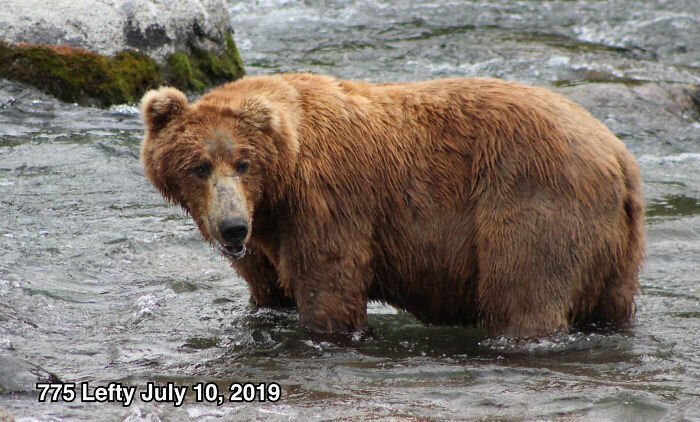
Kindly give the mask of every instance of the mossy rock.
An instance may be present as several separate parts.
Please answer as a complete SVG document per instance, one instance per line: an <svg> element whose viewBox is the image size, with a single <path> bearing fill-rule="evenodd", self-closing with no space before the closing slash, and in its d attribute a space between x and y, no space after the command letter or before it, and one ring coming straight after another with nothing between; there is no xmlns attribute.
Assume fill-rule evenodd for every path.
<svg viewBox="0 0 700 422"><path fill-rule="evenodd" d="M111 104L135 102L143 92L149 88L160 85L163 81L160 68L152 59L140 53L132 51L125 51L109 58L84 50L67 47L28 45L11 46L5 43L0 43L0 76L32 85L65 101L93 105L107 106Z"/></svg>
<svg viewBox="0 0 700 422"><path fill-rule="evenodd" d="M29 45L25 44L11 45L0 41L0 77L32 85L62 100L87 105L109 106L113 104L134 103L149 89L165 83L187 91L201 92L207 87L241 78L244 74L244 68L233 39L227 34L225 51L219 55L193 47L187 52L177 52L169 56L161 66L151 58L136 51L123 51L109 58L85 50L62 46Z"/></svg>
<svg viewBox="0 0 700 422"><path fill-rule="evenodd" d="M223 54L219 55L203 50L191 45L189 55L183 52L177 52L168 56L167 61L166 81L173 86L191 91L200 92L207 87L235 80L244 75L244 67L236 46L230 34L226 34L226 47Z"/></svg>

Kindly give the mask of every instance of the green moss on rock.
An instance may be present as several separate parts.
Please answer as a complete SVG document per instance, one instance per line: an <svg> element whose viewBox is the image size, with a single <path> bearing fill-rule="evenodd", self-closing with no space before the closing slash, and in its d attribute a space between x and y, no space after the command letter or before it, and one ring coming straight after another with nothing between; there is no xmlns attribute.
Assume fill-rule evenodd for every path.
<svg viewBox="0 0 700 422"><path fill-rule="evenodd" d="M177 52L169 56L163 65L159 65L152 59L144 54L133 51L123 51L109 58L85 50L62 46L49 46L24 44L14 45L0 42L0 77L32 85L65 101L91 105L107 106L122 103L135 103L145 91L165 83L187 91L201 92L207 87L237 79L245 75L242 61L231 36L227 34L224 52L219 55L191 46L188 52Z"/></svg>
<svg viewBox="0 0 700 422"><path fill-rule="evenodd" d="M166 62L168 66L166 81L173 86L200 92L207 87L235 80L242 77L245 73L243 64L231 34L226 34L226 46L222 55L218 55L191 45L189 55L182 52L177 52L169 56Z"/></svg>
<svg viewBox="0 0 700 422"><path fill-rule="evenodd" d="M206 85L196 74L192 67L188 56L182 51L169 55L166 61L167 69L166 79L169 85L175 86L184 89L196 91L200 91L204 89Z"/></svg>
<svg viewBox="0 0 700 422"><path fill-rule="evenodd" d="M138 100L146 90L159 86L163 83L163 79L160 68L154 60L144 54L132 51L123 51L110 59L110 66L116 85L119 89L122 96L126 101L121 102L134 102Z"/></svg>
<svg viewBox="0 0 700 422"><path fill-rule="evenodd" d="M110 104L132 102L136 101L140 93L151 87L160 85L162 80L157 63L141 53L126 51L109 58L84 50L61 46L62 47L30 45L19 45L13 46L0 42L0 76L9 79L30 84L65 101L106 106Z"/></svg>
<svg viewBox="0 0 700 422"><path fill-rule="evenodd" d="M213 84L217 84L233 80L241 77L244 73L243 65L239 54L230 34L226 35L226 48L223 54L218 56L211 53L196 48L192 48L192 61L197 69Z"/></svg>

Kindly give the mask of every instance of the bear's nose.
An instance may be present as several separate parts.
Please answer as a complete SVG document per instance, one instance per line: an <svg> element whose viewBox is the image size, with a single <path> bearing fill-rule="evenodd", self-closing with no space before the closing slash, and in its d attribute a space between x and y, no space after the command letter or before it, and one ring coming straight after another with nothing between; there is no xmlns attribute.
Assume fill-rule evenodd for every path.
<svg viewBox="0 0 700 422"><path fill-rule="evenodd" d="M220 232L224 241L236 245L240 245L247 236L247 225L245 220L241 218L234 218L232 219L224 219L220 225Z"/></svg>

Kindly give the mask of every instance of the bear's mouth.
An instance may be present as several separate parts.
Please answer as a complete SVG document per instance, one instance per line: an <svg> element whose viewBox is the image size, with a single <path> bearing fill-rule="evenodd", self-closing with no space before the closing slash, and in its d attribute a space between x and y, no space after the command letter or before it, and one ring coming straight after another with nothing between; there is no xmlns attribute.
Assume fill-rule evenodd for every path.
<svg viewBox="0 0 700 422"><path fill-rule="evenodd" d="M219 251L228 258L232 258L237 260L243 258L247 251L245 244L235 245L227 244L223 244L219 247Z"/></svg>

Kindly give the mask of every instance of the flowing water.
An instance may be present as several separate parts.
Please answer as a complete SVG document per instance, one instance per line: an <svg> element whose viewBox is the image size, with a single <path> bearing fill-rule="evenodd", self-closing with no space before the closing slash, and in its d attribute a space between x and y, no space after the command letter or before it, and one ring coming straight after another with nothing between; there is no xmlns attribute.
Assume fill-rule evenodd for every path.
<svg viewBox="0 0 700 422"><path fill-rule="evenodd" d="M171 420L191 419L358 420L478 419L493 420L700 420L700 89L700 19L698 1L449 1L416 3L407 1L266 1L229 3L238 43L250 74L290 71L311 71L378 81L413 80L446 76L494 76L550 87L583 104L621 138L641 163L648 211L648 248L637 317L629 326L598 332L574 332L535 341L516 341L488 338L480 328L424 327L409 316L379 304L370 304L371 334L332 343L300 330L296 313L249 310L246 287L216 252L203 243L193 223L177 208L167 205L145 180L137 158L142 127L133 105L101 110L61 103L26 87L0 80L0 393L0 404L18 419ZM190 386L182 406L138 400L131 404L64 401L39 403L36 380L87 383L92 388L116 382L144 391L148 384ZM227 395L231 383L279 383L283 396L276 402L198 404L192 385L209 382Z"/></svg>

